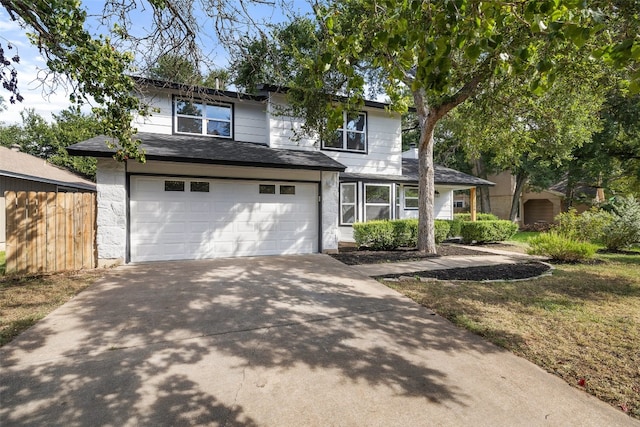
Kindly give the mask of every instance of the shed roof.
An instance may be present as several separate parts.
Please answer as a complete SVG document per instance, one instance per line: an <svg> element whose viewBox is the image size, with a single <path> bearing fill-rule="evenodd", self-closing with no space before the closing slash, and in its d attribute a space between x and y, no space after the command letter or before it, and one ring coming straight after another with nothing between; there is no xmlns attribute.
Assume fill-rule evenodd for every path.
<svg viewBox="0 0 640 427"><path fill-rule="evenodd" d="M65 169L60 168L48 162L44 159L25 153L5 147L0 147L0 175L14 178L23 179L68 187L94 191L96 190L96 185L91 181L83 178Z"/></svg>

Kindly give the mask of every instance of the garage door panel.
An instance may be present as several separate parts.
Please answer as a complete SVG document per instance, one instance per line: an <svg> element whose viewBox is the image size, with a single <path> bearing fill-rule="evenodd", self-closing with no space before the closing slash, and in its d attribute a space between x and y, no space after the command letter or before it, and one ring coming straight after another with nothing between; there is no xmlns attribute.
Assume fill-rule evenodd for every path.
<svg viewBox="0 0 640 427"><path fill-rule="evenodd" d="M261 183L275 186L275 194L259 194L259 181L237 181L131 176L131 261L213 258L217 257L304 253L312 253L318 251L318 212L317 183ZM190 181L209 181L209 192L190 192ZM164 180L184 181L184 191L165 191ZM280 194L280 186L295 187L295 194ZM284 192L291 192L291 188L285 188Z"/></svg>

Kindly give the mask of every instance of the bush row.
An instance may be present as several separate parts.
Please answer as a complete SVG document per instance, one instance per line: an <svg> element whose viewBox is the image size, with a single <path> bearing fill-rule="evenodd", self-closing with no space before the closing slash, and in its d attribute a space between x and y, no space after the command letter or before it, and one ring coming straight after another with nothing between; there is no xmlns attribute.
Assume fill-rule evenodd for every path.
<svg viewBox="0 0 640 427"><path fill-rule="evenodd" d="M418 231L418 219L413 219L371 221L364 223L357 223L353 225L354 238L358 247L366 247L373 250L390 250L400 247L417 247ZM495 220L486 220L474 222L467 222L457 218L453 220L435 220L435 242L439 244L448 238L461 236L464 242L489 242L506 240L513 236L517 230L517 225L509 221Z"/></svg>
<svg viewBox="0 0 640 427"><path fill-rule="evenodd" d="M630 196L613 202L605 209L594 208L581 214L574 209L556 216L555 223L550 232L541 234L528 242L530 247L529 254L544 255L556 260L571 262L587 260L594 256L598 244L603 245L609 250L620 250L640 241L640 202Z"/></svg>

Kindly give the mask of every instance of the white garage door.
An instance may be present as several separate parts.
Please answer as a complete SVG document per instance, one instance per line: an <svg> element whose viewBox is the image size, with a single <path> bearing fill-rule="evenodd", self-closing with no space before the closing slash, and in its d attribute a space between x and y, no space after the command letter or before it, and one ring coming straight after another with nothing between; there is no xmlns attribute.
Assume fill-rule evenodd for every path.
<svg viewBox="0 0 640 427"><path fill-rule="evenodd" d="M238 256L244 256L311 253L318 252L318 203L317 184L309 183L215 180L184 178L132 176L130 190L130 245L132 262L162 260L197 259Z"/></svg>

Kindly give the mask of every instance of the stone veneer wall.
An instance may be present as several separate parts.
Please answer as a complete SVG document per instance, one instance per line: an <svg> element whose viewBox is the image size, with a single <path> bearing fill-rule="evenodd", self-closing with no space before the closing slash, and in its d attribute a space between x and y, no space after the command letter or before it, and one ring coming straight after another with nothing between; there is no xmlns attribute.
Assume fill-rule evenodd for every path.
<svg viewBox="0 0 640 427"><path fill-rule="evenodd" d="M338 172L322 172L321 186L322 190L322 236L322 248L324 253L337 253L338 249L338 229L339 207L339 184Z"/></svg>
<svg viewBox="0 0 640 427"><path fill-rule="evenodd" d="M126 256L126 230L127 226L126 219L126 173L125 164L109 159L98 159L97 170L97 235L98 263L99 267L123 263Z"/></svg>

